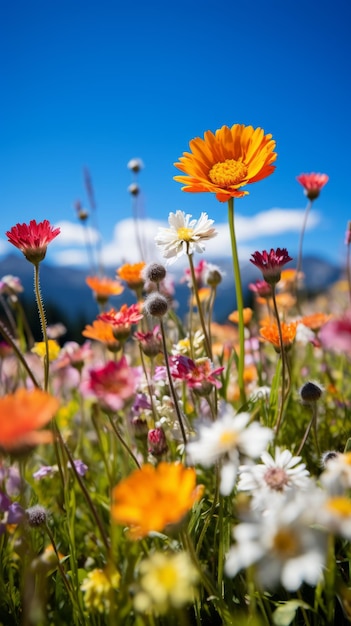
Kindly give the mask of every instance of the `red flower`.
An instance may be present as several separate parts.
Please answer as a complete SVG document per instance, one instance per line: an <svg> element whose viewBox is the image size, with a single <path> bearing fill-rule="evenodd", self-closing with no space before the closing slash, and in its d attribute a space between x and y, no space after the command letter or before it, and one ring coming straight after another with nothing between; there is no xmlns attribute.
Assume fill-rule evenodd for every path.
<svg viewBox="0 0 351 626"><path fill-rule="evenodd" d="M11 228L11 230L6 232L9 242L22 251L25 257L31 262L36 265L45 258L47 246L54 238L60 234L60 228L54 229L48 220L38 223L34 220L31 220L29 224L17 224Z"/></svg>
<svg viewBox="0 0 351 626"><path fill-rule="evenodd" d="M314 173L306 174L307 173L299 175L296 179L304 188L304 192L308 199L312 201L318 198L320 191L325 185L329 179L328 175L319 173Z"/></svg>
<svg viewBox="0 0 351 626"><path fill-rule="evenodd" d="M141 308L139 302L128 307L126 303L122 305L119 311L112 309L108 312L99 314L97 319L110 324L113 331L114 337L120 341L127 339L130 333L132 325L137 324L139 320L143 318L143 314L141 312Z"/></svg>
<svg viewBox="0 0 351 626"><path fill-rule="evenodd" d="M269 253L265 250L261 253L257 251L250 256L254 257L249 261L261 270L265 281L271 285L279 282L281 275L281 269L284 265L292 260L288 253L286 248L281 249L277 247L276 251L272 248Z"/></svg>

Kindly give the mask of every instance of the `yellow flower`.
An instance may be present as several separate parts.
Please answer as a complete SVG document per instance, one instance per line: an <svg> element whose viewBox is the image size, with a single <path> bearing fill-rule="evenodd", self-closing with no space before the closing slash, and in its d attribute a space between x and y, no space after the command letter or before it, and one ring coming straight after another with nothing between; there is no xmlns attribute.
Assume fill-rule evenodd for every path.
<svg viewBox="0 0 351 626"><path fill-rule="evenodd" d="M184 552L173 554L161 552L156 552L147 559L142 561L140 567L140 589L134 599L134 605L137 610L141 612L155 611L158 614L165 614L168 610L180 608L188 603L193 602L195 597L195 586L199 578L198 572L191 561L189 555Z"/></svg>
<svg viewBox="0 0 351 626"><path fill-rule="evenodd" d="M161 462L155 467L149 464L144 465L118 484L113 490L112 499L112 516L115 522L131 526L130 536L135 539L143 537L152 531L162 531L167 525L179 522L202 495L202 486L196 487L196 474L194 468L185 468L182 464Z"/></svg>
<svg viewBox="0 0 351 626"><path fill-rule="evenodd" d="M48 340L49 356L49 361L53 361L57 358L59 354L61 349L59 344L54 340L50 339ZM31 350L35 354L43 358L46 356L46 347L45 342L36 342Z"/></svg>
<svg viewBox="0 0 351 626"><path fill-rule="evenodd" d="M99 569L97 568L91 571L83 581L81 585L81 589L84 593L84 603L87 609L99 611L99 613L108 612L110 608L111 597L113 594L113 590L118 589L120 581L120 574L112 566L108 566L104 569Z"/></svg>
<svg viewBox="0 0 351 626"><path fill-rule="evenodd" d="M235 124L231 128L224 126L214 133L210 131L205 132L204 139L198 137L189 142L191 152L185 152L174 165L186 175L173 177L177 181L186 184L181 190L191 192L211 192L216 194L217 199L224 202L233 197L241 197L249 193L240 189L250 183L256 182L270 175L275 169L272 164L276 159L277 155L274 151L275 145L271 134L265 135L263 129L239 124Z"/></svg>

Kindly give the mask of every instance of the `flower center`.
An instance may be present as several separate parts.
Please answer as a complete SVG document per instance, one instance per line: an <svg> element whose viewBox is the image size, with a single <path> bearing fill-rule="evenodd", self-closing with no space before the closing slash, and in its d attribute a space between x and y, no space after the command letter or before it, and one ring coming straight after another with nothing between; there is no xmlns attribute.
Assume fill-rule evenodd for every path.
<svg viewBox="0 0 351 626"><path fill-rule="evenodd" d="M177 582L178 575L176 570L172 564L166 564L163 566L159 567L156 573L156 577L160 586L165 590L171 592Z"/></svg>
<svg viewBox="0 0 351 626"><path fill-rule="evenodd" d="M275 469L274 467L267 470L264 475L264 479L268 486L272 489L278 491L282 491L284 487L288 484L289 479L287 474L284 469L276 467Z"/></svg>
<svg viewBox="0 0 351 626"><path fill-rule="evenodd" d="M226 447L232 447L236 445L238 439L238 435L236 432L230 431L223 431L220 436L219 439L220 444L221 444Z"/></svg>
<svg viewBox="0 0 351 626"><path fill-rule="evenodd" d="M326 504L327 509L341 517L351 517L351 501L345 497L341 496L339 497L335 497L330 499Z"/></svg>
<svg viewBox="0 0 351 626"><path fill-rule="evenodd" d="M214 165L209 172L209 177L212 182L220 187L227 188L231 186L237 185L243 182L247 176L248 170L247 166L242 162L231 159L227 159L223 162L219 162Z"/></svg>
<svg viewBox="0 0 351 626"><path fill-rule="evenodd" d="M298 553L299 543L297 537L293 534L287 529L281 528L276 534L273 539L273 549L283 558L289 558L294 556Z"/></svg>
<svg viewBox="0 0 351 626"><path fill-rule="evenodd" d="M182 227L178 228L177 233L178 239L184 241L188 242L192 241L193 232L194 232L192 228L185 227Z"/></svg>

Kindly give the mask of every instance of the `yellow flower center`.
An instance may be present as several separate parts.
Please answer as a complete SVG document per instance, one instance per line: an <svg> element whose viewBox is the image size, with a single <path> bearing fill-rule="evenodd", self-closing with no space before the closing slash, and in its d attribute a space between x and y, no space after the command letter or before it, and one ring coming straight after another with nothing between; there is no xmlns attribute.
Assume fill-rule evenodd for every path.
<svg viewBox="0 0 351 626"><path fill-rule="evenodd" d="M219 440L220 444L227 447L232 447L236 445L238 439L238 435L236 432L230 431L225 431L220 435Z"/></svg>
<svg viewBox="0 0 351 626"><path fill-rule="evenodd" d="M247 166L242 162L231 159L227 159L223 162L219 162L214 165L209 172L209 177L212 182L220 187L225 188L239 184L243 182L247 176L248 170Z"/></svg>
<svg viewBox="0 0 351 626"><path fill-rule="evenodd" d="M273 548L281 557L286 558L292 557L298 553L299 544L296 536L292 532L287 529L280 529L274 537L273 542Z"/></svg>
<svg viewBox="0 0 351 626"><path fill-rule="evenodd" d="M326 505L327 509L333 513L337 514L341 517L347 517L351 516L351 500L345 497L342 496L338 497L330 498Z"/></svg>
<svg viewBox="0 0 351 626"><path fill-rule="evenodd" d="M173 589L177 582L178 576L177 570L172 563L170 563L159 567L155 572L158 583L163 589L169 592Z"/></svg>
<svg viewBox="0 0 351 626"><path fill-rule="evenodd" d="M193 232L194 232L192 228L184 227L180 227L177 231L177 233L178 239L184 241L189 242L192 240Z"/></svg>

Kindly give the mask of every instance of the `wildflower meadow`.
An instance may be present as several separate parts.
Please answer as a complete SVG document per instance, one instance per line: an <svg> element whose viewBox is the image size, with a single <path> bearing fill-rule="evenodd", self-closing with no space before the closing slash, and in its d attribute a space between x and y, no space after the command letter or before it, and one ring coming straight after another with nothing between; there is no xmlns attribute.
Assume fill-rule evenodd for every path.
<svg viewBox="0 0 351 626"><path fill-rule="evenodd" d="M112 277L101 269L85 278L97 305L97 316L81 330L81 342L66 341L63 324L48 325L45 312L45 285L39 281L48 246L61 232L48 221L10 225L6 236L33 267L34 289L42 335L39 342L34 340L30 322L21 303L21 276L3 276L0 280L0 388L0 626L56 626L196 626L205 625L246 626L328 626L351 623L351 387L350 382L351 330L350 226L345 229L345 278L320 298L307 299L304 284L303 241L309 212L328 182L327 174L305 173L296 177L306 198L306 211L294 259L285 247L253 251L249 260L257 270L257 281L243 286L238 253L234 201L243 208L250 186L275 173L275 139L260 128L235 124L194 139L175 165L181 192L214 194L214 203L227 204L232 263L232 312L224 323L217 323L213 311L223 274L221 268L206 261L206 244L217 235L215 220L205 213L195 217L180 210L168 215L168 226L155 232L154 259L144 252L141 220L134 219L141 261L120 266ZM170 284L168 268L183 258L189 305L185 317L178 316L176 304L177 285ZM132 159L128 165L136 180L128 189L137 205L141 160ZM89 220L89 211L78 205L77 214L83 229ZM249 288L252 306L248 307L243 296Z"/></svg>

